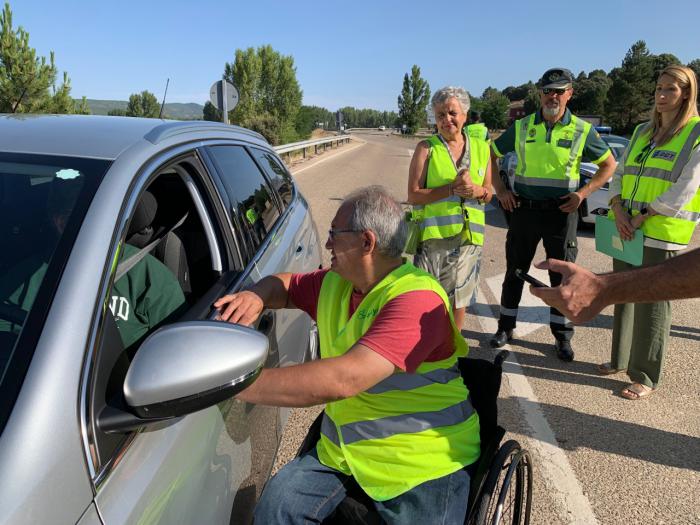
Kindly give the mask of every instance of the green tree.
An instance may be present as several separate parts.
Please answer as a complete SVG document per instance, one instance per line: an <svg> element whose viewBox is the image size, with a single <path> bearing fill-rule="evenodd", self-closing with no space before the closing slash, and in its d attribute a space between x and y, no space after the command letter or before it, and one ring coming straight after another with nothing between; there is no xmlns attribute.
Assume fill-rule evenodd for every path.
<svg viewBox="0 0 700 525"><path fill-rule="evenodd" d="M629 49L619 68L614 68L609 75L612 82L606 101L606 116L619 133L628 133L632 131L635 125L645 119L652 104L654 88L654 77L655 59L650 53L644 41L639 40Z"/></svg>
<svg viewBox="0 0 700 525"><path fill-rule="evenodd" d="M76 110L70 95L70 80L65 72L61 86L56 86L57 69L52 51L48 63L45 57L36 57L36 51L29 44L29 34L20 26L15 31L12 21L12 14L9 3L5 3L0 19L0 112L11 113L72 113Z"/></svg>
<svg viewBox="0 0 700 525"><path fill-rule="evenodd" d="M481 118L485 125L490 129L502 129L506 127L507 123L510 101L507 97L496 90L487 92L483 98L483 108L481 112Z"/></svg>
<svg viewBox="0 0 700 525"><path fill-rule="evenodd" d="M318 124L327 122L330 124L331 122L335 123L335 116L328 110L324 108L315 106L301 106L296 118L295 125L296 132L300 138L305 139L309 137L314 129L321 127L326 127L323 125L319 126Z"/></svg>
<svg viewBox="0 0 700 525"><path fill-rule="evenodd" d="M695 73L699 81L700 81L700 58L692 61L687 64L687 67L691 68Z"/></svg>
<svg viewBox="0 0 700 525"><path fill-rule="evenodd" d="M268 44L255 49L251 47L245 50L236 49L234 63L225 63L224 79L235 85L239 93L239 103L230 114L230 121L252 129L254 125L264 131L260 131L271 143L276 144L293 141L298 137L295 126L297 113L301 107L302 93L297 80L293 57L281 55ZM268 131L274 135L265 135ZM270 119L275 121L274 126Z"/></svg>
<svg viewBox="0 0 700 525"><path fill-rule="evenodd" d="M527 82L529 83L522 84L516 87L512 86L509 86L502 91L502 94L507 97L511 101L522 100L526 98L529 92L532 82Z"/></svg>
<svg viewBox="0 0 700 525"><path fill-rule="evenodd" d="M428 82L420 76L420 68L416 65L412 65L410 78L408 73L405 74L403 84L402 91L398 98L398 113L399 123L407 126L409 133L414 133L420 127L426 124L427 117L426 110L430 97L430 88Z"/></svg>
<svg viewBox="0 0 700 525"><path fill-rule="evenodd" d="M123 109L116 108L108 111L108 116L127 116L126 111L127 110Z"/></svg>
<svg viewBox="0 0 700 525"><path fill-rule="evenodd" d="M666 67L670 65L682 65L681 61L674 55L669 53L663 53L659 55L653 55L654 71L654 81L658 78L659 73Z"/></svg>
<svg viewBox="0 0 700 525"><path fill-rule="evenodd" d="M585 115L603 115L605 110L605 103L611 82L603 70L594 70L587 76L582 72L573 84L574 92L573 96L568 105L569 109L575 113Z"/></svg>
<svg viewBox="0 0 700 525"><path fill-rule="evenodd" d="M79 101L74 101L75 114L87 115L91 114L91 110L88 104L87 99L84 95Z"/></svg>
<svg viewBox="0 0 700 525"><path fill-rule="evenodd" d="M203 120L209 121L220 122L222 121L221 111L214 106L210 101L207 101L204 106L203 111Z"/></svg>
<svg viewBox="0 0 700 525"><path fill-rule="evenodd" d="M160 113L160 105L155 95L145 89L144 91L130 95L125 114L132 117L158 118Z"/></svg>

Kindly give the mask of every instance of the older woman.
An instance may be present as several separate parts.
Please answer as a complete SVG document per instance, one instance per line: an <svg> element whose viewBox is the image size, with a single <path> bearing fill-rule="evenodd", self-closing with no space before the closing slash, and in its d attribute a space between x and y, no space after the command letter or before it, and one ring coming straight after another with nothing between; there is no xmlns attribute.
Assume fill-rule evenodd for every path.
<svg viewBox="0 0 700 525"><path fill-rule="evenodd" d="M664 69L657 80L652 120L638 126L614 176L610 189L612 210L620 236L629 241L637 229L641 229L644 235L643 265L650 265L669 259L688 245L700 215L700 120L697 109L698 86L696 76L690 68L674 65ZM660 382L665 351L670 330L671 316L670 301L647 304L625 304L615 306L611 363L599 365L599 373L606 375L626 370L633 383L620 392L627 399L637 400L650 394ZM631 268L626 262L613 260L613 270L618 271Z"/></svg>
<svg viewBox="0 0 700 525"><path fill-rule="evenodd" d="M484 205L491 200L491 171L489 149L486 140L469 135L465 130L470 103L469 95L463 88L446 86L435 93L431 101L439 133L417 144L409 169L408 200L414 207L413 215L420 225L420 239L414 261L415 265L431 273L440 281L451 301L455 323L461 328L464 322L465 310L474 297L477 284L485 227Z"/></svg>

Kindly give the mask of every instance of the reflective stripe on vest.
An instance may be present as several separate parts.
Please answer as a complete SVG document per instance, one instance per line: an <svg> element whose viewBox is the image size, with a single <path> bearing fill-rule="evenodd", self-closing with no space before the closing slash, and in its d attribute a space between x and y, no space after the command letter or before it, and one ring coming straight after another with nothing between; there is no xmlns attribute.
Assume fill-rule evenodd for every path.
<svg viewBox="0 0 700 525"><path fill-rule="evenodd" d="M621 197L626 208L635 216L650 205L661 195L677 182L693 151L700 143L700 117L692 117L685 127L665 144L651 148L649 131L650 123L641 124L636 128L629 145L622 177L622 190ZM659 214L648 217L642 224L641 228L645 237L684 246L689 243L697 223L700 219L700 188L684 206L676 216L670 217ZM609 216L614 218L614 213L610 211Z"/></svg>
<svg viewBox="0 0 700 525"><path fill-rule="evenodd" d="M347 424L340 427L340 432L343 444L348 445L365 440L383 439L398 434L410 434L441 427L455 425L467 420L475 412L471 403L468 399L457 404L438 411L395 416ZM341 444L336 426L330 418L324 413L322 420L321 433L339 448Z"/></svg>
<svg viewBox="0 0 700 525"><path fill-rule="evenodd" d="M421 229L421 241L432 239L442 239L452 237L461 233L472 244L483 245L483 236L485 229L485 207L475 199L461 199L455 195L424 206L414 206L414 215ZM457 173L454 163L448 150L438 136L431 136L427 140L430 146L430 153L426 178L426 188L441 187L454 181ZM489 147L487 141L467 135L470 159L469 171L471 179L475 183L482 186L490 156Z"/></svg>
<svg viewBox="0 0 700 525"><path fill-rule="evenodd" d="M395 373L368 390L366 392L370 394L377 394L395 390L410 390L435 383L446 383L460 376L459 370L456 366L449 369L441 369L433 370L425 374L421 374Z"/></svg>
<svg viewBox="0 0 700 525"><path fill-rule="evenodd" d="M318 326L322 358L341 356L352 347L371 326L384 304L401 294L419 290L432 291L440 297L451 322L455 352L441 361L421 363L415 373L395 373L368 390L352 397L327 404L321 427L321 437L316 448L321 463L353 477L368 495L379 502L393 498L426 481L449 474L475 461L479 455L478 418L468 398L468 392L457 367L457 358L469 352L466 343L454 324L446 294L434 277L406 263L389 274L366 295L352 316L348 319L349 304L353 286L331 270L324 277L318 303Z"/></svg>
<svg viewBox="0 0 700 525"><path fill-rule="evenodd" d="M571 121L566 125L557 122L549 132L550 140L546 140L548 131L543 121L535 124L535 113L515 122L517 163L515 177L515 184L520 186L562 189L562 194L574 191L579 187L579 170L586 139L591 129L591 124L571 114Z"/></svg>

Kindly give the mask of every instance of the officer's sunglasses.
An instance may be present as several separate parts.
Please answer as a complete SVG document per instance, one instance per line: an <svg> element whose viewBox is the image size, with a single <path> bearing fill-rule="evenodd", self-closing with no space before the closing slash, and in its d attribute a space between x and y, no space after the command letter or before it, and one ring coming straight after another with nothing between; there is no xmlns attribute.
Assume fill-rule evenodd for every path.
<svg viewBox="0 0 700 525"><path fill-rule="evenodd" d="M558 95L563 95L567 90L567 88L542 88L541 92L545 95L555 94Z"/></svg>
<svg viewBox="0 0 700 525"><path fill-rule="evenodd" d="M355 233L360 232L363 230L351 229L329 229L328 232L328 239L333 240L337 234L342 233Z"/></svg>

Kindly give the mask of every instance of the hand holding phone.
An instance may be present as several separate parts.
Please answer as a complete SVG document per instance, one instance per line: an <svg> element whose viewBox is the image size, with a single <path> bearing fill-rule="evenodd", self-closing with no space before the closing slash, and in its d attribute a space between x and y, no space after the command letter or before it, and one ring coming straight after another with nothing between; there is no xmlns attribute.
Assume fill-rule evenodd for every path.
<svg viewBox="0 0 700 525"><path fill-rule="evenodd" d="M515 272L516 277L534 286L539 288L548 287L548 285L537 279L528 274L529 273L524 272L520 269L516 269Z"/></svg>

